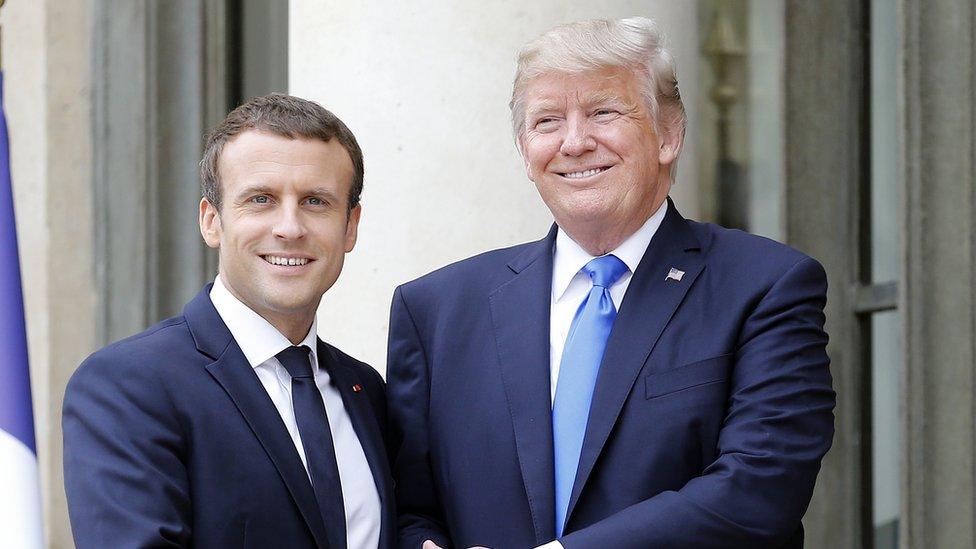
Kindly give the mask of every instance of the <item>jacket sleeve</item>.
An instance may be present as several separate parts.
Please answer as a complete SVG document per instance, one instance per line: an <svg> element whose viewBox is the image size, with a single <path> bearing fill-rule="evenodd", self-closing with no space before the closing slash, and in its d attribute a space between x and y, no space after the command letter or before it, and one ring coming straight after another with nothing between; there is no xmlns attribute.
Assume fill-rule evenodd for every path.
<svg viewBox="0 0 976 549"><path fill-rule="evenodd" d="M398 548L419 549L425 540L430 539L445 548L450 546L444 519L444 514L435 488L429 455L428 418L430 371L420 335L402 294L402 289L398 288L394 294L391 310L387 371L387 388L390 419L391 455L397 496L399 540Z"/></svg>
<svg viewBox="0 0 976 549"><path fill-rule="evenodd" d="M63 406L64 472L69 514L75 543L79 549L111 547L188 547L191 542L191 512L188 480L182 457L185 453L185 442L180 424L165 387L148 367L139 367L139 357L124 356L118 351L104 350L84 362L68 384Z"/></svg>
<svg viewBox="0 0 976 549"><path fill-rule="evenodd" d="M735 355L727 413L718 437L718 458L679 490L660 493L560 539L566 549L606 547L778 547L797 535L801 519L811 498L821 459L832 444L835 395L831 387L823 311L826 299L826 275L819 263L806 257L796 263L774 283L743 322Z"/></svg>

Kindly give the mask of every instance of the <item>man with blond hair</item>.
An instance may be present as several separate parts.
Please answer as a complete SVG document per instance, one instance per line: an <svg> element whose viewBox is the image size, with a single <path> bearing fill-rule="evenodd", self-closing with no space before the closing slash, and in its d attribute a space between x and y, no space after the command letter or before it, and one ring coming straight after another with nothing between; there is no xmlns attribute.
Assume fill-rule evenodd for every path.
<svg viewBox="0 0 976 549"><path fill-rule="evenodd" d="M511 105L515 137L528 174L556 221L541 241L490 252L452 265L397 288L391 311L388 376L401 547L669 547L801 547L803 542L802 521L821 462L832 441L834 401L823 332L826 276L818 262L784 245L745 233L683 219L669 195L684 137L685 117L671 56L655 23L643 17L612 21L589 21L553 28L520 52Z"/></svg>

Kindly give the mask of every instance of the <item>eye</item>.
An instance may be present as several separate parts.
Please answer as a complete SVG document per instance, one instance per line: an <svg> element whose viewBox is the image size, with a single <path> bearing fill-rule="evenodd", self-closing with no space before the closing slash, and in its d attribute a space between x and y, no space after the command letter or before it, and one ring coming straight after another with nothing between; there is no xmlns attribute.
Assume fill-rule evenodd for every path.
<svg viewBox="0 0 976 549"><path fill-rule="evenodd" d="M541 132L546 132L555 130L558 126L559 122L559 118L548 116L547 117L543 117L537 120L534 125L534 129Z"/></svg>
<svg viewBox="0 0 976 549"><path fill-rule="evenodd" d="M621 113L615 109L611 108L601 108L594 111L594 115L601 118L611 118L619 115Z"/></svg>
<svg viewBox="0 0 976 549"><path fill-rule="evenodd" d="M270 198L265 195L255 195L249 199L251 203L261 204L265 204L269 202Z"/></svg>
<svg viewBox="0 0 976 549"><path fill-rule="evenodd" d="M313 206L323 206L327 204L326 201L321 198L317 197L309 197L305 200L307 204Z"/></svg>

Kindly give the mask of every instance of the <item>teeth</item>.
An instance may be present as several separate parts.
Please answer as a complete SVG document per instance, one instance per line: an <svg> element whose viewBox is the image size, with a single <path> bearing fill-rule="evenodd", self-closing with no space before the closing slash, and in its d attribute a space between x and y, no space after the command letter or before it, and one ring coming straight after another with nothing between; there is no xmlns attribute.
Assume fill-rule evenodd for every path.
<svg viewBox="0 0 976 549"><path fill-rule="evenodd" d="M583 178L591 176L601 172L604 169L600 168L595 168L587 170L578 172L573 172L564 174L564 177L569 178Z"/></svg>
<svg viewBox="0 0 976 549"><path fill-rule="evenodd" d="M262 256L268 262L275 265L284 266L298 266L307 264L309 260L306 258L285 258L271 255Z"/></svg>

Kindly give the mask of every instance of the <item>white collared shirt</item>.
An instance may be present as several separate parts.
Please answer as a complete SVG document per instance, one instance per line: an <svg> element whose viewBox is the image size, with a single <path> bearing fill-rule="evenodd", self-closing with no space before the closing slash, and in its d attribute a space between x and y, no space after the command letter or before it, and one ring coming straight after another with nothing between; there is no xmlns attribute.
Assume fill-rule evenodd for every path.
<svg viewBox="0 0 976 549"><path fill-rule="evenodd" d="M576 312L587 296L592 286L592 281L581 269L594 258L562 230L558 228L554 252L550 317L550 348L551 400L554 400L563 348ZM633 275L651 240L663 221L667 210L667 200L642 226L611 253L624 262L629 269L610 287L610 295L618 312Z"/></svg>
<svg viewBox="0 0 976 549"><path fill-rule="evenodd" d="M346 523L346 540L349 548L378 548L381 522L381 508L379 496L369 464L338 389L331 384L328 372L318 367L316 321L313 317L312 327L300 344L310 347L315 382L321 393L329 419L329 425L336 451L336 459L340 478ZM268 322L229 292L218 274L210 293L211 301L271 399L291 437L307 472L306 458L295 416L291 393L291 376L276 358L277 354L293 344Z"/></svg>

